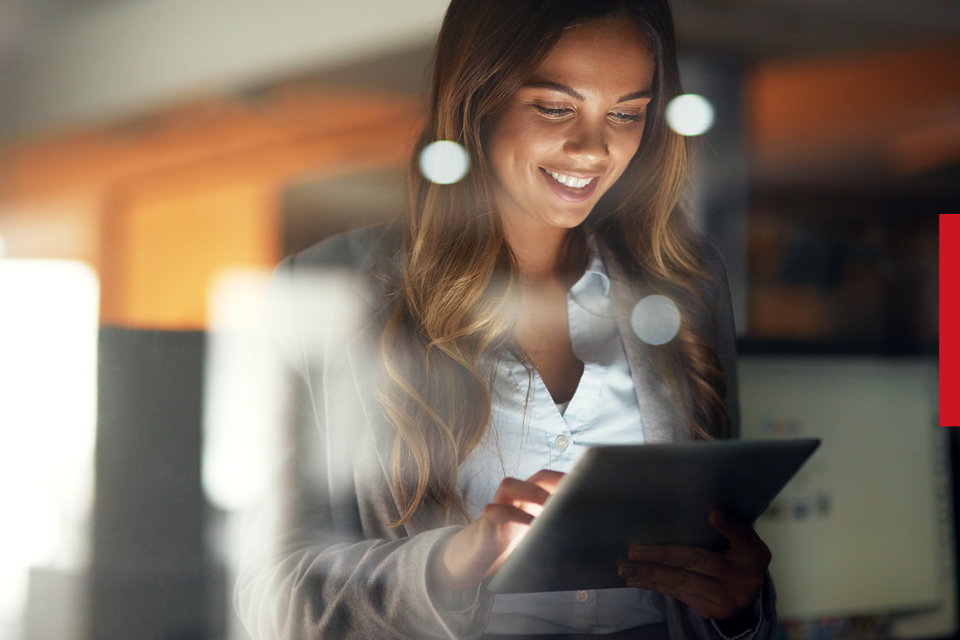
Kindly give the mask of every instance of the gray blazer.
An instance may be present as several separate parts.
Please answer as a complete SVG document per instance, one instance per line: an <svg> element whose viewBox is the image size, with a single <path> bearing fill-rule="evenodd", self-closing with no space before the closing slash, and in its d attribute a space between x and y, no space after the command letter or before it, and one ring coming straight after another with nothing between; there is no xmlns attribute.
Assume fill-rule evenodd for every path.
<svg viewBox="0 0 960 640"><path fill-rule="evenodd" d="M256 640L335 638L477 638L484 632L494 596L482 588L466 593L443 592L431 585L426 571L432 553L460 527L446 527L418 533L409 527L389 527L400 516L390 480L392 429L375 397L379 372L376 356L381 323L390 301L378 275L393 269L400 237L393 224L367 228L334 237L282 262L273 278L264 316L268 340L280 361L306 385L318 429L326 472L317 501L317 525L290 529L276 516L278 535L268 547L244 554L235 593L235 606ZM648 364L650 347L635 337L628 321L632 308L648 291L626 277L612 259L607 259L611 290L641 410L646 443L670 442L691 437L667 389ZM717 322L706 312L699 321L716 344L727 379L727 403L735 430L739 420L733 319L723 263L714 250L708 264L721 285L704 283L704 292ZM670 638L720 639L716 627L681 602L666 597L666 621ZM763 619L753 638L765 640L776 635L775 595L768 576L755 610Z"/></svg>

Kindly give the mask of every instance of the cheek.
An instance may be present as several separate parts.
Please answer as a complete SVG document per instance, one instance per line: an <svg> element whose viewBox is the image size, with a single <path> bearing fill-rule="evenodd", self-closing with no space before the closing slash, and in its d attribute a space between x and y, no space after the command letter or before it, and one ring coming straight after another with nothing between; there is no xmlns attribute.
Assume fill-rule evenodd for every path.
<svg viewBox="0 0 960 640"><path fill-rule="evenodd" d="M519 132L515 122L509 116L505 116L497 125L488 142L488 158L495 173L499 179L504 179L504 174L515 161L517 146L516 140Z"/></svg>
<svg viewBox="0 0 960 640"><path fill-rule="evenodd" d="M555 127L546 126L541 119L533 118L520 114L513 114L513 117L505 117L497 133L496 154L502 158L504 162L508 161L514 165L523 165L536 164L544 161L544 156L550 153L551 149L557 148L563 142L557 139L558 133Z"/></svg>
<svg viewBox="0 0 960 640"><path fill-rule="evenodd" d="M638 132L634 133L632 132L628 135L624 135L618 138L614 147L614 152L616 156L618 169L620 173L625 169L636 153L640 146L642 135L642 129Z"/></svg>

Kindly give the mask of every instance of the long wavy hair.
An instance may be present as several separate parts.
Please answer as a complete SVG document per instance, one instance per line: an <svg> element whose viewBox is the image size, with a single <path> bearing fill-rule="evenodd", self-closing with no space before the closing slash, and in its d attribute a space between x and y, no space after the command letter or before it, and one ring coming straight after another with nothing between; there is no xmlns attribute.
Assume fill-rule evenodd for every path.
<svg viewBox="0 0 960 640"><path fill-rule="evenodd" d="M586 240L592 237L608 249L629 276L671 296L681 309L681 327L674 341L653 349L658 371L667 379L694 438L725 437L729 432L724 379L716 349L690 322L704 295L699 284L706 275L699 239L677 203L685 180L686 140L665 126L665 104L681 92L673 22L668 0L452 0L443 22L434 54L432 84L425 127L415 147L408 173L411 201L403 227L401 266L381 342L385 384L378 397L396 431L392 459L392 484L401 511L395 527L408 523L419 528L469 520L457 487L458 470L482 440L491 422L491 370L480 363L482 353L496 361L512 345L519 285L518 264L505 239L492 191L494 180L484 149L484 140L515 91L528 79L568 27L618 15L630 18L655 62L654 87L640 147L619 181L603 196L585 222L570 234L566 256L585 255ZM466 178L452 185L433 184L422 176L416 162L423 147L437 140L455 140L467 150L472 167Z"/></svg>

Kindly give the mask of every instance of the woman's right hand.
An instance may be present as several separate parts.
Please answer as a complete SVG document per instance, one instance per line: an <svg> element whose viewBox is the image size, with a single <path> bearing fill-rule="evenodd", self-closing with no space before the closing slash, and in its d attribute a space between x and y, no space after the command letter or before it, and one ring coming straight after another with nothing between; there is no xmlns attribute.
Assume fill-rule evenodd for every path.
<svg viewBox="0 0 960 640"><path fill-rule="evenodd" d="M555 471L541 470L525 481L506 477L500 484L495 494L493 502L485 506L479 518L450 538L443 549L435 555L431 569L435 584L456 591L463 591L477 587L484 578L496 572L524 534L533 518L541 512L542 506L565 474Z"/></svg>

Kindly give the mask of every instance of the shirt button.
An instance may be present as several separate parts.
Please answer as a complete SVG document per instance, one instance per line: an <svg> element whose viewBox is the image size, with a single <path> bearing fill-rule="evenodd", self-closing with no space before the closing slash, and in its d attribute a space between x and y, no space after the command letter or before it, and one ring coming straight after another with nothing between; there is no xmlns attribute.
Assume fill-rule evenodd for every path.
<svg viewBox="0 0 960 640"><path fill-rule="evenodd" d="M563 435L559 435L555 440L555 444L558 449L562 450L566 449L569 444L568 438Z"/></svg>
<svg viewBox="0 0 960 640"><path fill-rule="evenodd" d="M576 598L580 603L586 602L589 598L589 594L586 590L581 590L576 592Z"/></svg>

